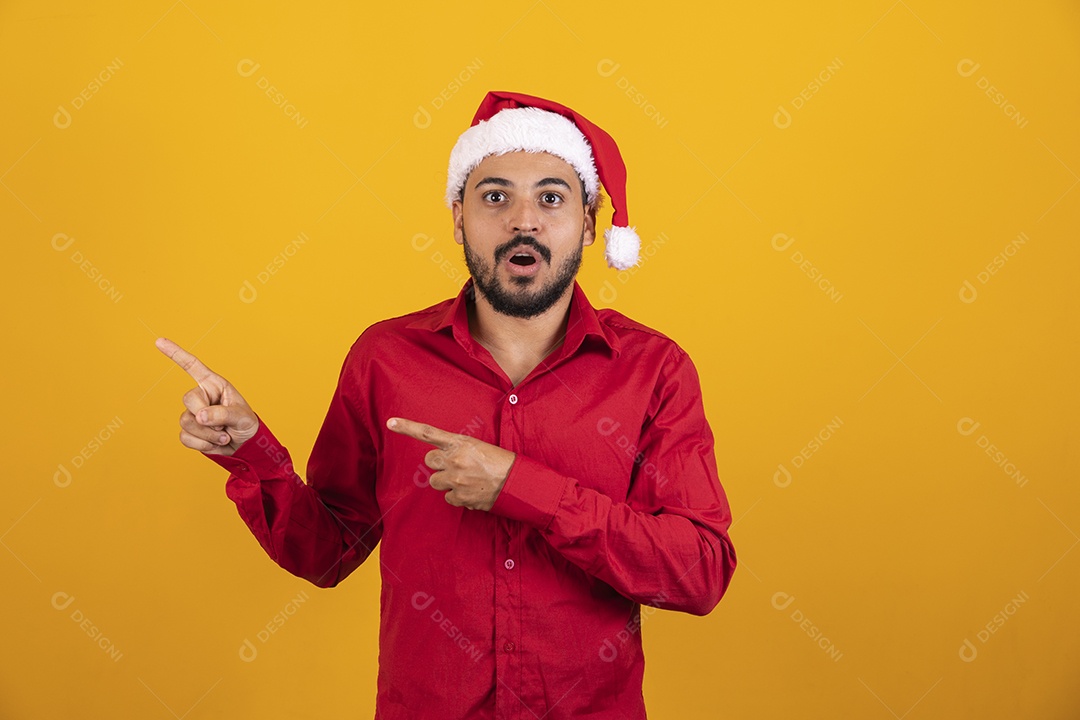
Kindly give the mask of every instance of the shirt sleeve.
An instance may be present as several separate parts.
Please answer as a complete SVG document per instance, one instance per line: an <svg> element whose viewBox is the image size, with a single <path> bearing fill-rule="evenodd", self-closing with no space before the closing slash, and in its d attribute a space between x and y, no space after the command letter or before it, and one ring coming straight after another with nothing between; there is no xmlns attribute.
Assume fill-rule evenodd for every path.
<svg viewBox="0 0 1080 720"><path fill-rule="evenodd" d="M701 615L711 612L725 593L736 565L735 552L727 531L731 523L730 509L716 469L713 435L704 414L698 375L688 355L676 346L666 361L642 431L628 495L624 503L583 485L526 456L517 456L491 512L530 524L564 557L630 599L643 604Z"/></svg>
<svg viewBox="0 0 1080 720"><path fill-rule="evenodd" d="M261 417L257 432L231 456L206 453L207 457L230 472L225 494L236 504L238 512L267 554L282 568L320 587L334 587L370 555L381 536L382 527L375 492L375 454L371 436L352 403L354 374L347 358L308 464L308 484L294 470L289 452L276 438Z"/></svg>

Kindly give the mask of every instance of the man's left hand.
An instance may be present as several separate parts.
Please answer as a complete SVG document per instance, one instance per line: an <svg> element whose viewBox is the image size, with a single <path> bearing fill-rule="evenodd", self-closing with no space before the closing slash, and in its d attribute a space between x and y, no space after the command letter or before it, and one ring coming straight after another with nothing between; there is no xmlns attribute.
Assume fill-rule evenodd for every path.
<svg viewBox="0 0 1080 720"><path fill-rule="evenodd" d="M429 425L402 418L391 418L386 422L389 429L435 446L425 457L425 465L435 471L429 478L429 484L436 490L446 491L445 498L449 504L476 510L490 510L503 486L516 456L513 452L466 435L451 433Z"/></svg>

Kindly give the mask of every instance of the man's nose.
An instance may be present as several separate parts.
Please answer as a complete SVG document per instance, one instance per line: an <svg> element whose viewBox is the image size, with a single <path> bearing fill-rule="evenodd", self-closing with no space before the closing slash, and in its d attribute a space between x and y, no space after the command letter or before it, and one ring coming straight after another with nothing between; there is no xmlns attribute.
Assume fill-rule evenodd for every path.
<svg viewBox="0 0 1080 720"><path fill-rule="evenodd" d="M540 228L540 214L532 202L518 200L515 204L508 218L512 226L512 230L516 233L523 233L532 234L537 232Z"/></svg>

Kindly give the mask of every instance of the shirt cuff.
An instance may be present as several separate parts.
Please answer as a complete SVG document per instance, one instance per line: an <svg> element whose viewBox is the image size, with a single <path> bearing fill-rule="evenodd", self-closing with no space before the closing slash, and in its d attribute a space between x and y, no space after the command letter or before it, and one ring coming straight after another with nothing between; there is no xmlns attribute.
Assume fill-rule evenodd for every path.
<svg viewBox="0 0 1080 720"><path fill-rule="evenodd" d="M257 484L260 479L282 477L291 478L295 473L287 448L281 445L265 423L260 418L258 428L254 436L247 440L231 455L202 453L208 458L228 471L235 477Z"/></svg>
<svg viewBox="0 0 1080 720"><path fill-rule="evenodd" d="M533 525L543 530L550 524L568 487L572 480L559 474L541 463L518 454L504 483L490 511L494 514Z"/></svg>

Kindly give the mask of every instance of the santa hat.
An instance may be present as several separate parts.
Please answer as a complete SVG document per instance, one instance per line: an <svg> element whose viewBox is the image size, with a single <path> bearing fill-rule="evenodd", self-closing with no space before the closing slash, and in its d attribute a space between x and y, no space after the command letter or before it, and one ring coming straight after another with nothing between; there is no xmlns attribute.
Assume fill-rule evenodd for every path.
<svg viewBox="0 0 1080 720"><path fill-rule="evenodd" d="M504 92L489 92L474 116L471 127L460 136L450 155L446 199L448 207L458 199L469 174L485 157L517 151L547 152L564 160L574 168L584 184L587 203L596 198L601 182L608 193L613 209L612 226L605 231L605 256L609 266L623 271L638 263L641 242L633 227L628 227L626 203L626 169L615 141L609 134L573 110L552 101L523 94Z"/></svg>

